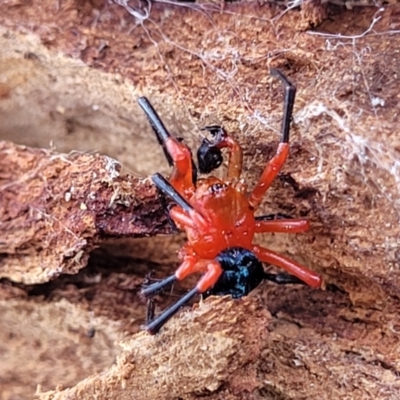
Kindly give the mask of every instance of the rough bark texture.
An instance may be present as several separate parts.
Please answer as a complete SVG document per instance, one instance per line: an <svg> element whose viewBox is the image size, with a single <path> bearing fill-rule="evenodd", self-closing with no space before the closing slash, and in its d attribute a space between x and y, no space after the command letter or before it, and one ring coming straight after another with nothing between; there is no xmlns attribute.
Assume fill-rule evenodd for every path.
<svg viewBox="0 0 400 400"><path fill-rule="evenodd" d="M48 399L81 398L90 395L100 399L116 398L121 399L129 399L133 396L137 399L162 398L168 399L185 398L195 398L202 394L212 393L219 389L219 394L211 398L235 398L235 393L251 392L258 387L256 361L265 343L267 335L266 325L270 317L260 303L249 298L236 302L226 302L224 297L201 304L199 308L178 318L165 329L162 335L153 337L143 332L122 343L123 351L116 363L107 373L89 378L66 391L47 393L39 398ZM250 313L253 319L247 319ZM246 373L242 374L245 367Z"/></svg>
<svg viewBox="0 0 400 400"><path fill-rule="evenodd" d="M1 189L0 196L0 221L4 238L0 244L1 259L0 266L0 277L27 284L47 282L62 273L75 273L87 264L90 251L97 246L102 237L123 236L141 236L155 234L162 231L163 224L157 224L157 216L166 223L163 207L156 201L155 189L150 184L129 176L119 177L120 165L110 157L87 154L73 153L69 155L55 154L47 150L37 150L15 145L8 142L0 142Z"/></svg>
<svg viewBox="0 0 400 400"><path fill-rule="evenodd" d="M0 399L33 399L36 385L42 385L37 399L112 398L309 399L396 399L400 397L400 333L399 274L400 150L399 119L400 7L342 9L310 2L299 11L258 4L191 5L139 4L123 7L124 2L32 0L0 3L0 139L0 278ZM148 181L126 175L145 176L156 171L167 172L166 163L135 100L142 93L149 97L168 127L191 146L199 142L199 127L218 120L237 138L245 150L245 179L252 185L277 147L282 105L282 87L268 76L268 67L280 67L298 87L289 161L264 200L260 213L280 212L309 218L313 229L305 235L270 235L260 238L262 244L288 255L319 272L324 278L325 290L263 284L249 300L211 299L173 319L156 338L137 332L143 320L144 306L136 296L142 278L154 268L161 277L176 268L175 251L185 238L178 236L132 240L136 237L172 232L160 202ZM158 300L161 308L176 298L167 296ZM119 172L117 159L126 170ZM51 142L56 149L44 150Z"/></svg>

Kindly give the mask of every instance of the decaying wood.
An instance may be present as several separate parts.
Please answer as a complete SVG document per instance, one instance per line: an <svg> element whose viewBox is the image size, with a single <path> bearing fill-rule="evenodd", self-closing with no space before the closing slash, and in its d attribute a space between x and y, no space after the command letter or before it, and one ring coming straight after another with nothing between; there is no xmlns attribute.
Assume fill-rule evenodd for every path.
<svg viewBox="0 0 400 400"><path fill-rule="evenodd" d="M269 320L269 315L259 302L249 298L236 302L229 301L225 298L213 298L202 304L192 312L183 314L167 327L162 335L152 336L143 332L122 343L123 351L114 365L104 374L94 376L65 391L49 392L38 397L48 399L84 398L90 396L100 399L118 398L122 400L134 397L139 400L153 398L175 399L179 398L194 399L198 395L220 391L219 395L210 397L217 399L233 399L237 393L251 392L258 386L256 365L258 357L265 344L267 333L266 327Z"/></svg>
<svg viewBox="0 0 400 400"><path fill-rule="evenodd" d="M0 4L0 139L31 146L27 148L4 142L0 171L1 187L0 244L2 255L0 290L0 388L0 399L32 398L36 384L41 384L38 399L128 398L293 399L398 399L400 391L399 217L400 207L399 153L400 19L398 6L388 6L380 11L372 7L350 11L310 2L301 12L252 3L240 4L175 6L158 3L128 7L126 2L36 1ZM260 213L281 212L310 219L312 229L304 235L266 235L259 239L264 245L292 257L322 274L325 284L324 290L263 284L249 300L210 299L171 320L157 337L137 333L144 318L144 305L136 295L146 272L156 269L160 277L176 268L176 250L183 237L141 239L139 244L128 238L170 230L160 203L150 183L119 173L115 159L136 177L169 170L135 98L146 93L171 131L192 146L202 136L198 129L210 120L222 123L245 148L245 178L251 187L276 148L282 107L282 87L267 75L270 66L284 69L298 88L289 160L265 199ZM161 309L177 297L167 295L157 300ZM47 147L52 141L58 151L34 150ZM100 251L88 253L108 239ZM124 242L109 241L110 237L124 238Z"/></svg>
<svg viewBox="0 0 400 400"><path fill-rule="evenodd" d="M0 245L1 258L0 265L0 277L27 284L47 282L62 273L75 273L86 265L91 250L98 246L101 240L108 237L139 237L167 231L165 211L157 198L156 191L150 182L127 176L120 177L120 165L110 157L83 153L57 154L47 150L34 149L15 145L9 142L0 142L0 223L2 234Z"/></svg>
<svg viewBox="0 0 400 400"><path fill-rule="evenodd" d="M80 305L76 305L65 299L50 302L34 301L32 297L22 296L13 287L13 294L8 286L1 285L0 314L1 327L0 334L0 349L2 356L0 364L0 398L5 399L32 399L39 383L43 390L53 389L62 382L64 385L71 386L84 379L89 375L99 373L112 366L120 350L113 342L123 340L120 324L85 311ZM6 293L8 297L4 299Z"/></svg>

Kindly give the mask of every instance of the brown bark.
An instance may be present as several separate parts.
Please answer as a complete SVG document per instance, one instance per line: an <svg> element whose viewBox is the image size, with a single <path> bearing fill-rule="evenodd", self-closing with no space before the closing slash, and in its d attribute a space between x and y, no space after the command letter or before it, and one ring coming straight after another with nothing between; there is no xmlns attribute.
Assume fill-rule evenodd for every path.
<svg viewBox="0 0 400 400"><path fill-rule="evenodd" d="M102 375L95 375L63 392L52 392L44 394L41 399L83 398L89 395L101 399L115 398L122 399L129 399L133 396L137 399L162 398L170 399L179 398L195 398L199 395L214 392L224 384L225 389L219 390L219 395L209 397L223 399L235 398L236 393L251 392L258 387L256 362L267 336L266 325L270 317L260 303L249 298L236 302L227 302L222 297L202 304L191 313L187 313L166 328L162 335L151 336L143 332L122 343L123 353L119 356L115 365ZM250 313L252 318L247 318Z"/></svg>
<svg viewBox="0 0 400 400"><path fill-rule="evenodd" d="M400 16L398 6L390 6L379 12L374 8L356 8L351 11L311 3L300 11L285 12L268 4L225 4L223 8L198 4L187 7L154 3L146 20L146 5L131 9L144 16L142 21L115 3L64 1L5 2L0 7L0 137L29 147L2 142L0 164L1 282L0 399L31 398L37 384L42 385L38 398L208 398L212 399L305 398L397 399L399 395L399 233L400 187L399 179L399 114ZM263 203L261 213L279 212L309 218L313 229L304 235L271 235L260 238L262 244L292 257L322 274L325 284L324 290L263 284L249 300L211 299L173 319L156 338L137 332L143 320L144 306L136 296L142 278L153 268L162 276L176 268L175 251L184 239L180 236L134 240L129 238L171 231L158 198L149 182L120 173L111 156L136 176L169 171L135 99L146 93L171 131L191 145L198 143L200 126L219 120L239 141L245 150L245 178L251 186L276 148L282 108L282 87L267 75L269 66L283 69L298 88L291 142L291 157ZM158 299L162 308L175 297ZM58 150L33 149L46 147L52 141ZM315 34L305 30L318 25ZM114 341L122 341L122 353ZM374 16L381 19L371 27Z"/></svg>
<svg viewBox="0 0 400 400"><path fill-rule="evenodd" d="M1 142L0 147L1 190L0 195L0 220L3 238L0 247L2 255L0 267L0 276L16 282L35 284L47 282L63 273L75 273L87 264L90 251L97 247L101 239L107 237L143 236L163 232L163 219L165 223L164 209L156 199L155 189L149 183L127 175L120 177L120 165L110 157L88 154L72 153L68 155L56 154L50 151L32 149L6 142Z"/></svg>

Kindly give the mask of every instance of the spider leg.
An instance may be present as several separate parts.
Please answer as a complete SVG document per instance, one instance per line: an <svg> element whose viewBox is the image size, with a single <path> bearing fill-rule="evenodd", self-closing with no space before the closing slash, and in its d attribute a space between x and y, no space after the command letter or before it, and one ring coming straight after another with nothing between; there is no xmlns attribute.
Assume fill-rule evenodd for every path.
<svg viewBox="0 0 400 400"><path fill-rule="evenodd" d="M199 294L197 287L194 288L181 298L169 308L163 312L144 327L151 334L156 334L163 325L173 316L178 312L180 308L190 301L193 297Z"/></svg>
<svg viewBox="0 0 400 400"><path fill-rule="evenodd" d="M192 255L186 255L183 262L178 268L174 274L170 276L152 284L145 287L141 290L140 294L145 297L150 297L155 295L161 290L167 286L171 285L177 280L182 280L189 274L197 271L195 268L198 262L198 258Z"/></svg>
<svg viewBox="0 0 400 400"><path fill-rule="evenodd" d="M200 272L204 273L196 286L200 293L202 293L214 286L223 272L223 270L219 262L215 260L199 259L195 256L186 256L185 260L177 270L176 269L175 275L178 280L183 280L188 276L194 273Z"/></svg>
<svg viewBox="0 0 400 400"><path fill-rule="evenodd" d="M174 283L176 279L176 278L175 274L170 276L152 284L145 287L141 290L140 294L145 297L152 297L165 287Z"/></svg>
<svg viewBox="0 0 400 400"><path fill-rule="evenodd" d="M263 197L282 167L286 160L289 153L289 134L296 91L295 87L283 73L275 69L271 69L271 75L279 78L284 84L285 96L282 129L281 127L282 134L280 142L275 156L269 161L262 174L258 182L249 197L249 202L254 209L258 207Z"/></svg>
<svg viewBox="0 0 400 400"><path fill-rule="evenodd" d="M266 280L270 281L276 284L282 285L289 284L305 284L305 282L295 276L288 274L283 273L273 274L264 272L264 274L263 279Z"/></svg>
<svg viewBox="0 0 400 400"><path fill-rule="evenodd" d="M146 303L146 323L148 323L154 319L155 307L155 302L153 297L148 297ZM154 271L150 271L145 277L142 283L142 287L146 287L150 285L150 281L151 283L154 279L153 278Z"/></svg>
<svg viewBox="0 0 400 400"><path fill-rule="evenodd" d="M290 219L268 220L261 220L256 218L255 234L256 233L274 232L279 233L299 233L304 232L308 230L310 226L308 220L304 219Z"/></svg>
<svg viewBox="0 0 400 400"><path fill-rule="evenodd" d="M289 219L293 219L293 217L289 215L281 213L278 213L274 214L270 214L258 216L255 217L256 221L264 221L268 220L268 221L272 220Z"/></svg>
<svg viewBox="0 0 400 400"><path fill-rule="evenodd" d="M149 297L147 300L146 305L146 324L148 324L154 319L155 311L155 302L153 297Z"/></svg>
<svg viewBox="0 0 400 400"><path fill-rule="evenodd" d="M162 193L170 198L184 210L188 213L194 212L194 209L188 202L175 188L170 182L160 174L156 173L157 174L152 175L151 179L155 185Z"/></svg>
<svg viewBox="0 0 400 400"><path fill-rule="evenodd" d="M184 144L170 135L154 108L146 97L142 97L138 99L139 105L145 113L156 136L160 144L163 148L166 157L169 164L174 167L170 179L171 184L182 194L186 191L192 192L194 189L194 184L196 180L196 169L190 149Z"/></svg>
<svg viewBox="0 0 400 400"><path fill-rule="evenodd" d="M167 196L173 200L181 209L177 207L171 208L170 213L171 218L176 222L180 223L185 226L193 227L202 225L207 227L207 224L203 216L192 207L188 202L175 188L171 183L160 174L156 172L151 178L153 182L160 191Z"/></svg>
<svg viewBox="0 0 400 400"><path fill-rule="evenodd" d="M306 267L299 264L293 260L257 245L253 246L253 252L261 262L268 263L279 267L285 270L291 274L295 276L306 283L310 286L314 288L318 288L322 285L322 280L320 276Z"/></svg>
<svg viewBox="0 0 400 400"><path fill-rule="evenodd" d="M197 153L197 155L200 172L205 173L209 173L221 165L222 161L221 149L225 148L229 148L229 153L228 172L227 176L228 180L232 180L239 179L241 174L243 157L241 148L237 141L228 135L222 127L217 125L205 126L202 130L207 130L216 139L213 141L209 141L208 139L204 139Z"/></svg>
<svg viewBox="0 0 400 400"><path fill-rule="evenodd" d="M203 293L215 285L218 280L223 273L223 270L219 262L215 260L209 261L211 260L204 260L204 264L205 264L207 269L200 279L196 286L199 293Z"/></svg>
<svg viewBox="0 0 400 400"><path fill-rule="evenodd" d="M211 288L217 282L223 271L219 263L214 260L201 260L197 262L196 258L192 257L187 264L183 263L176 272L174 278L179 280L183 279L190 274L201 271L206 271L200 279L197 285L168 309L164 311L146 326L145 328L149 333L153 334L157 333L160 328L183 306L195 296L204 292Z"/></svg>

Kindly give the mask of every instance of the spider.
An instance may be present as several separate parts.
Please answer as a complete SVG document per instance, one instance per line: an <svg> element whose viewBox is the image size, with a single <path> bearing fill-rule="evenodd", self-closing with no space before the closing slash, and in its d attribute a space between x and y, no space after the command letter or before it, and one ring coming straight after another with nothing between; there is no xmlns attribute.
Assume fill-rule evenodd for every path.
<svg viewBox="0 0 400 400"><path fill-rule="evenodd" d="M239 180L242 168L242 151L237 141L228 135L222 127L215 125L202 128L210 133L211 140L205 138L197 152L199 173L207 174L220 166L223 160L221 149L227 148L229 153L227 176L224 181L212 176L198 180L197 171L190 149L183 143L169 134L150 102L144 97L138 98L138 103L145 113L152 127L169 163L173 168L169 181L158 173L152 175L151 179L160 192L171 199L175 203L169 210L169 215L176 227L186 232L188 242L179 251L180 265L174 274L142 289L141 293L145 298L150 298L167 286L194 273L203 273L197 285L169 308L147 323L145 329L153 335L184 305L197 295L220 295L229 294L236 298L242 297L258 286L263 279L268 279L278 283L305 283L314 288L320 287L322 282L321 277L311 270L284 256L253 243L254 235L258 233L273 232L294 233L305 232L310 228L307 219L292 219L282 215L253 216L265 194L285 162L289 152L289 131L295 97L296 88L281 71L272 68L271 75L283 81L285 98L281 138L276 154L267 164L258 182L251 192L247 192L247 186ZM272 264L285 270L291 274L268 274L263 271L262 263Z"/></svg>

